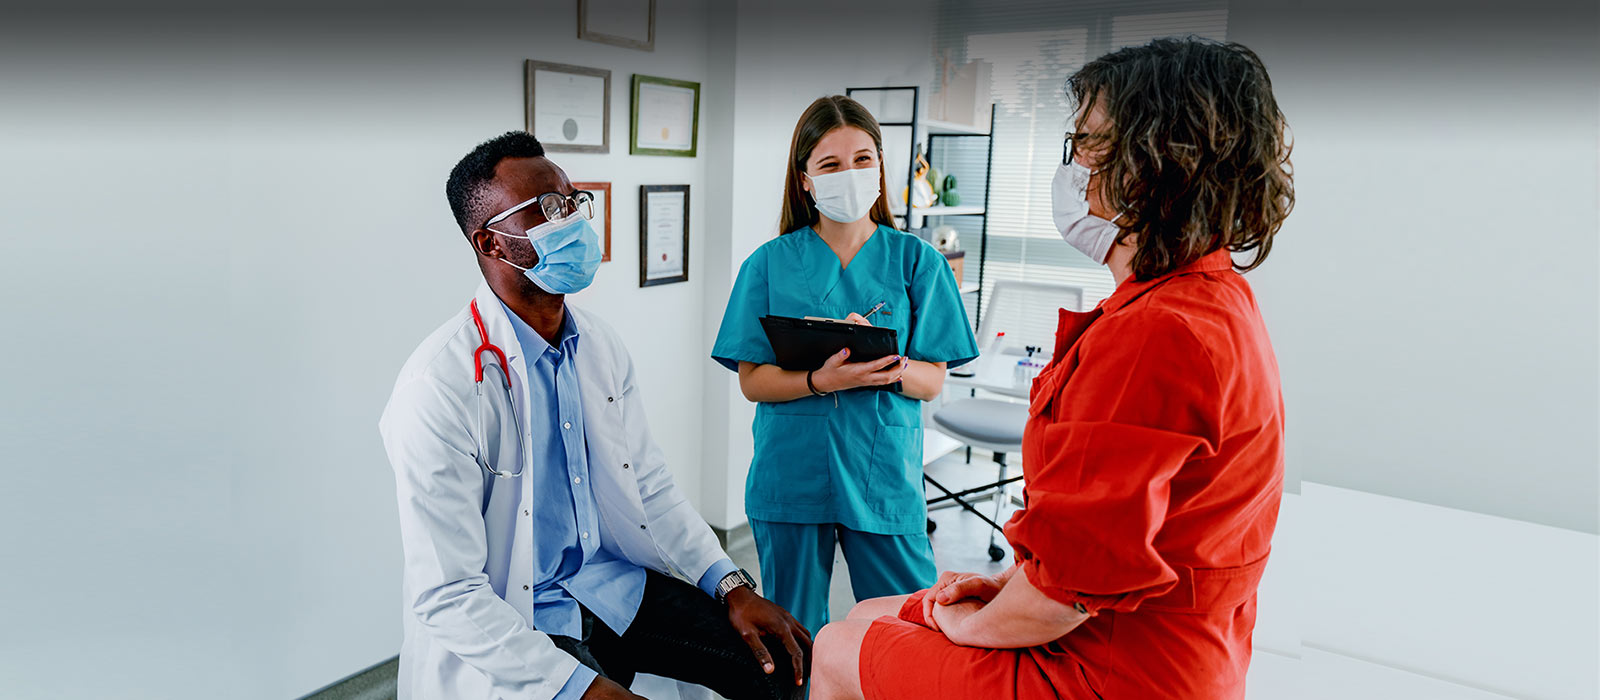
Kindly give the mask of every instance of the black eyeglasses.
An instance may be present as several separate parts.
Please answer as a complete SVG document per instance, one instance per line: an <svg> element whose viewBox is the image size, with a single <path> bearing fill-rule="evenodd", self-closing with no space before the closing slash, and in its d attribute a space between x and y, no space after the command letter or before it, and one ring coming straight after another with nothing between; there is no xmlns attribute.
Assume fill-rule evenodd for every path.
<svg viewBox="0 0 1600 700"><path fill-rule="evenodd" d="M520 203L492 217L481 228L486 228L502 221L537 202L546 221L557 220L573 213L579 213L586 219L593 219L593 194L587 191L577 190L570 195L566 195L556 192L545 193Z"/></svg>
<svg viewBox="0 0 1600 700"><path fill-rule="evenodd" d="M1064 148L1062 160L1062 165L1070 165L1073 161L1075 148L1074 147L1074 141L1083 139L1092 135L1087 132L1072 132L1066 134L1064 140Z"/></svg>

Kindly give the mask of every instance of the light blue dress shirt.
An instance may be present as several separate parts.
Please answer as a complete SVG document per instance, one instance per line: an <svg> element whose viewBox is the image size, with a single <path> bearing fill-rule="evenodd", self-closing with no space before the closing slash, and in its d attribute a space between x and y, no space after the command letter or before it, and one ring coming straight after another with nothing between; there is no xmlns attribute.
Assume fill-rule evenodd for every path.
<svg viewBox="0 0 1600 700"><path fill-rule="evenodd" d="M577 370L570 359L579 346L581 333L572 314L566 313L555 347L549 343L509 308L505 309L519 340L529 393L530 464L525 478L531 479L534 496L534 628L549 634L582 639L580 603L620 636L629 628L640 606L645 586L645 569L600 546L600 529L596 502L589 479ZM597 676L596 671L580 665L557 695L557 700L574 700L582 695ZM700 579L698 587L712 595L718 582L737 568L726 558L713 565Z"/></svg>

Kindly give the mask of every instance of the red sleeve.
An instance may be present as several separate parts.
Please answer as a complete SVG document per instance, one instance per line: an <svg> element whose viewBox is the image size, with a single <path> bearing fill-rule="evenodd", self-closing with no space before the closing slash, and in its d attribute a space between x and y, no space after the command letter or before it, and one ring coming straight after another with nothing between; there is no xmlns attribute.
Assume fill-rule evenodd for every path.
<svg viewBox="0 0 1600 700"><path fill-rule="evenodd" d="M1165 311L1130 310L1127 314L1102 319L1103 327L1090 329L1083 341L1076 370L1057 394L1054 421L1030 424L1030 430L1043 430L1029 439L1043 441L1029 469L1027 508L1014 516L1005 530L1031 583L1055 600L1088 609L1134 610L1145 599L1167 592L1178 578L1153 545L1166 519L1171 479L1189 459L1214 455L1220 434L1219 419L1222 400L1215 370L1205 346L1180 317Z"/></svg>

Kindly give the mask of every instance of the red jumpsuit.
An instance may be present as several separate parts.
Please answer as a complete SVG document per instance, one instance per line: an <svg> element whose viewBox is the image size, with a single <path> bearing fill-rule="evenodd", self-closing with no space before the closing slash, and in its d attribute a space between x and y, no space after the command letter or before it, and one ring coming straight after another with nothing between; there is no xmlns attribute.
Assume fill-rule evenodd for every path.
<svg viewBox="0 0 1600 700"><path fill-rule="evenodd" d="M1054 359L1034 384L1023 450L1027 505L1010 520L1005 531L1031 584L1068 606L1082 603L1093 615L1062 638L1043 646L1015 651L960 647L924 625L915 595L897 618L879 618L867 631L860 658L863 691L869 700L881 698L1242 698L1256 610L1256 592L1277 518L1283 478L1283 410L1276 362L1251 289L1220 250L1170 274L1146 282L1126 281L1097 308L1087 313L1061 312Z"/></svg>

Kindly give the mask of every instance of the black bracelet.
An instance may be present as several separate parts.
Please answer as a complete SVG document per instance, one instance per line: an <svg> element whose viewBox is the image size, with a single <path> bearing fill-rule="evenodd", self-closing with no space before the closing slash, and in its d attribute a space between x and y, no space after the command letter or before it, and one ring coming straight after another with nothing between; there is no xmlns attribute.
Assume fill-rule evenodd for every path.
<svg viewBox="0 0 1600 700"><path fill-rule="evenodd" d="M828 392L820 392L815 386L813 382L813 375L815 370L807 371L806 380L807 386L812 395L817 396L823 396L828 395Z"/></svg>

